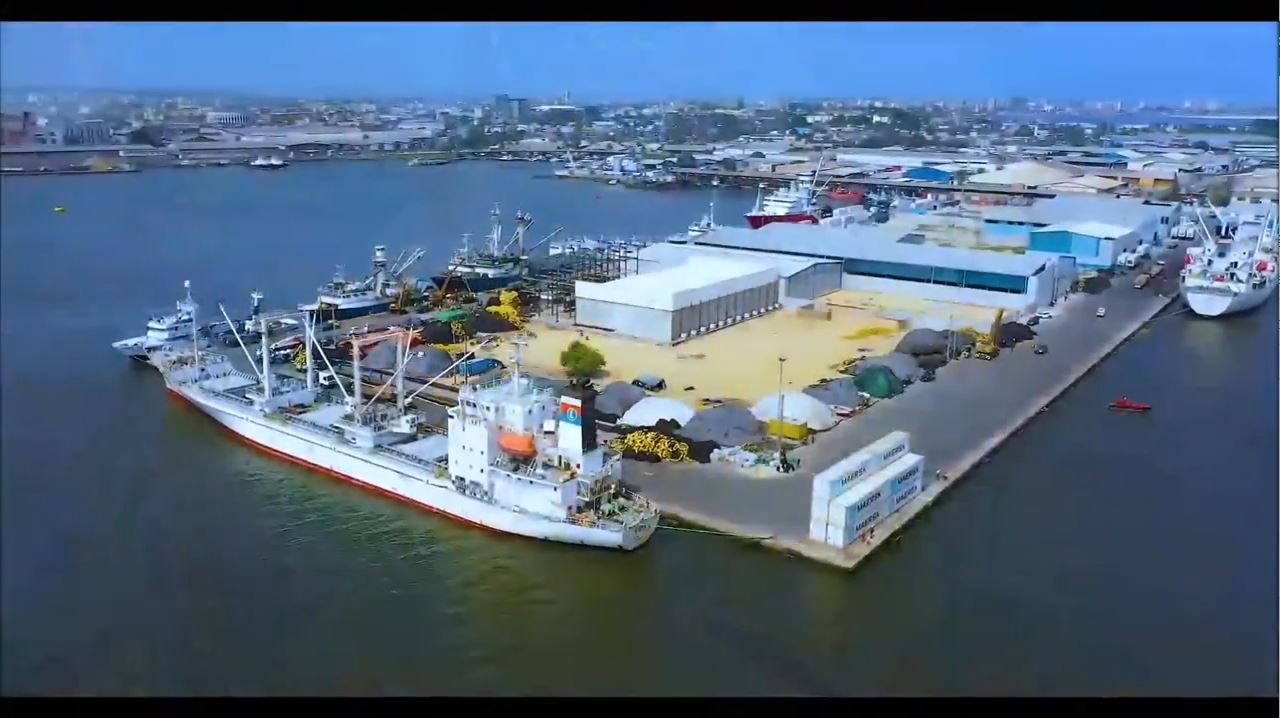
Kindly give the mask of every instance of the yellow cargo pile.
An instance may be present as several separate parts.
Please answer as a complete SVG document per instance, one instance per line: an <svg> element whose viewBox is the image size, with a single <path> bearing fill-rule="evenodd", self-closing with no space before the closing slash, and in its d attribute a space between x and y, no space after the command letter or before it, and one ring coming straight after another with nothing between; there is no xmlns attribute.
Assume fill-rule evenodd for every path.
<svg viewBox="0 0 1280 718"><path fill-rule="evenodd" d="M847 340L856 340L891 335L899 331L897 328L884 326L868 326L859 329L852 333L842 336Z"/></svg>
<svg viewBox="0 0 1280 718"><path fill-rule="evenodd" d="M610 443L610 447L621 453L627 452L657 457L662 461L685 462L693 462L689 455L689 445L685 443L655 431L645 430L638 430L616 439Z"/></svg>
<svg viewBox="0 0 1280 718"><path fill-rule="evenodd" d="M524 321L517 308L501 304L500 305L490 306L486 310L505 320L518 329L523 326Z"/></svg>

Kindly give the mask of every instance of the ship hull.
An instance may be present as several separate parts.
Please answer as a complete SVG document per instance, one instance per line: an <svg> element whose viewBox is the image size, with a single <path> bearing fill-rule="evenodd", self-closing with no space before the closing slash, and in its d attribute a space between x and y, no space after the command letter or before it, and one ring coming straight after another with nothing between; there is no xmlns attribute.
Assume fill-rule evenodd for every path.
<svg viewBox="0 0 1280 718"><path fill-rule="evenodd" d="M434 471L368 450L340 444L321 435L261 416L252 408L209 397L202 392L189 390L184 386L168 386L169 391L188 402L246 443L272 455L460 522L504 533L551 541L631 551L642 546L656 529L656 517L624 531L614 531L553 520L514 511L453 491L447 479L436 477Z"/></svg>
<svg viewBox="0 0 1280 718"><path fill-rule="evenodd" d="M447 282L459 286L466 286L473 292L479 292L492 291L508 287L521 278L517 275L496 276L478 275L468 275L457 274L453 275L438 275L431 278L437 288L443 288Z"/></svg>
<svg viewBox="0 0 1280 718"><path fill-rule="evenodd" d="M1210 318L1244 312L1255 308L1264 303L1275 289L1276 284L1272 284L1268 287L1231 294L1222 294L1189 290L1184 285L1182 292L1184 299L1192 311L1199 316Z"/></svg>
<svg viewBox="0 0 1280 718"><path fill-rule="evenodd" d="M758 229L769 224L776 223L785 223L818 224L819 220L813 213L794 213L778 215L771 215L750 213L745 216L749 226L753 229Z"/></svg>
<svg viewBox="0 0 1280 718"><path fill-rule="evenodd" d="M335 319L344 320L368 315L384 313L389 311L392 301L388 299L367 304L338 306L327 304L318 305L312 304L298 307L305 311L317 311L320 319L325 320Z"/></svg>

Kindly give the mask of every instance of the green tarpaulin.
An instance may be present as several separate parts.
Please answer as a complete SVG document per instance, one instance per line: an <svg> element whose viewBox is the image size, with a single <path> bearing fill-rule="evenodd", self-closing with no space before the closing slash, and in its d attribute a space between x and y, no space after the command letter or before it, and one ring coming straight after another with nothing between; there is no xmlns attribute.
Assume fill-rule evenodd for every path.
<svg viewBox="0 0 1280 718"><path fill-rule="evenodd" d="M902 392L903 384L886 366L872 366L861 370L854 380L855 385L861 391L881 399L894 396Z"/></svg>

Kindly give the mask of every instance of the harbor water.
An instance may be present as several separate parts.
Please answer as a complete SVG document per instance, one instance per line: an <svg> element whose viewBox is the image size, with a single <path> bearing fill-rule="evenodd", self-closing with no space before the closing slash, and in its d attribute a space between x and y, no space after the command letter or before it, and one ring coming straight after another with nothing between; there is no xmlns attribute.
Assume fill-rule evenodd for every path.
<svg viewBox="0 0 1280 718"><path fill-rule="evenodd" d="M310 299L339 263L362 275L375 244L428 250L417 275L438 269L466 232L483 237L492 203L533 213L535 241L562 224L567 235L663 235L680 231L705 213L708 190L636 191L581 181L542 179L551 166L477 161L427 168L375 162L297 164L282 172L260 173L237 167L106 176L7 179L0 183L2 393L2 686L4 694L677 694L934 695L939 694L1274 695L1277 682L1277 299L1251 314L1211 321L1180 314L1156 319L853 575L715 535L661 530L644 550L622 554L510 538L460 525L255 452L164 391L158 376L114 353L110 342L142 332L148 310L171 307L189 278L207 319L220 301L242 314L255 287L276 307ZM755 193L722 189L716 207L718 220L739 225ZM1105 403L1121 394L1156 405L1149 415L1108 414Z"/></svg>

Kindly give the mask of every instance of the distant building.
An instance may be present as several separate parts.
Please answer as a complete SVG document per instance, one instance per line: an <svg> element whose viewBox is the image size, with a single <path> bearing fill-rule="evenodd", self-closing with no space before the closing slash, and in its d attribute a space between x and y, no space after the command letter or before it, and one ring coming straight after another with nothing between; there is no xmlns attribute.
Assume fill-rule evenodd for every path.
<svg viewBox="0 0 1280 718"><path fill-rule="evenodd" d="M205 116L205 122L209 124L221 127L243 127L249 124L249 117L247 113L241 112L208 112Z"/></svg>
<svg viewBox="0 0 1280 718"><path fill-rule="evenodd" d="M493 114L494 118L500 120L511 119L508 114L510 110L510 99L508 95L504 94L498 94L494 96L493 107Z"/></svg>
<svg viewBox="0 0 1280 718"><path fill-rule="evenodd" d="M508 105L507 119L513 122L524 122L529 119L530 111L528 100L524 98L509 98Z"/></svg>
<svg viewBox="0 0 1280 718"><path fill-rule="evenodd" d="M105 121L100 120L83 120L67 126L64 131L64 144L71 145L89 145L94 146L111 144L113 140L112 131Z"/></svg>
<svg viewBox="0 0 1280 718"><path fill-rule="evenodd" d="M33 144L37 126L36 116L30 112L23 112L19 114L12 114L6 113L0 114L0 145L20 145Z"/></svg>

